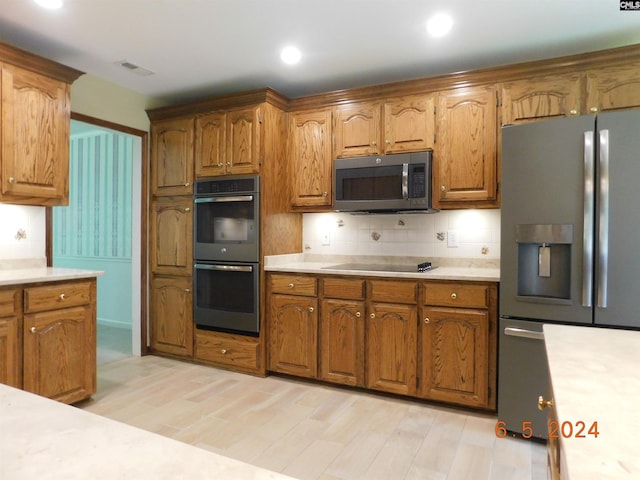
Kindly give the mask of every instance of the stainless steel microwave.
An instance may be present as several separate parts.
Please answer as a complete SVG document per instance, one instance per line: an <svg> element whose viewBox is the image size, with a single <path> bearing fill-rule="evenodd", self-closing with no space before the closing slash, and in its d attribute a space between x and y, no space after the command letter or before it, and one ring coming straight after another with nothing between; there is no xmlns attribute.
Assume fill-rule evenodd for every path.
<svg viewBox="0 0 640 480"><path fill-rule="evenodd" d="M335 211L381 213L408 212L432 213L437 211L432 208L431 182L432 162L432 150L420 152L349 158L339 158L334 161L334 207Z"/></svg>

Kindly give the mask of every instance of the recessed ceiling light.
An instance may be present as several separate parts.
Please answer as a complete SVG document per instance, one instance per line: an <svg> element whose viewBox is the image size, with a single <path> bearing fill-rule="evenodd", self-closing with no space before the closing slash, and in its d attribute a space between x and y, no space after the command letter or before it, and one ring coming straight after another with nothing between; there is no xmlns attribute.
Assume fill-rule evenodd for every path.
<svg viewBox="0 0 640 480"><path fill-rule="evenodd" d="M34 0L36 4L48 9L58 9L62 7L63 5L63 0Z"/></svg>
<svg viewBox="0 0 640 480"><path fill-rule="evenodd" d="M282 61L286 63L291 65L296 64L300 61L301 57L301 52L296 47L290 46L284 48L281 53L280 57Z"/></svg>
<svg viewBox="0 0 640 480"><path fill-rule="evenodd" d="M430 35L436 37L440 37L445 35L451 30L453 23L452 19L448 14L441 13L433 16L428 20L427 25L427 30Z"/></svg>

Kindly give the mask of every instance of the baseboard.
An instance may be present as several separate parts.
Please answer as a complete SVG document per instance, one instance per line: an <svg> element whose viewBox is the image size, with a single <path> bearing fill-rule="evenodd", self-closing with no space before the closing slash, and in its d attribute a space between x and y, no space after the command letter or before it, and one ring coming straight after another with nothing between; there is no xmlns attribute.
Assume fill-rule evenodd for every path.
<svg viewBox="0 0 640 480"><path fill-rule="evenodd" d="M125 329L131 330L133 326L129 323L119 321L111 319L97 317L97 323L100 327L100 325L110 327Z"/></svg>

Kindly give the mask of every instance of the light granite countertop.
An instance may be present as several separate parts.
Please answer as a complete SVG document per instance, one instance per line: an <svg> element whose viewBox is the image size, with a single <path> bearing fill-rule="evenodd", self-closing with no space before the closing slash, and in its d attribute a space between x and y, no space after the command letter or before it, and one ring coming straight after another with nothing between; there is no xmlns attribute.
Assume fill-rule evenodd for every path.
<svg viewBox="0 0 640 480"><path fill-rule="evenodd" d="M0 384L0 478L16 480L49 479L80 479L107 480L120 479L153 480L198 479L286 480L291 477L264 469L90 413L83 410Z"/></svg>
<svg viewBox="0 0 640 480"><path fill-rule="evenodd" d="M555 325L545 324L543 328L555 406L559 425L567 422L564 432L558 434L562 450L561 458L568 471L568 479L640 479L640 444L637 440L640 433L640 378L638 367L640 363L640 332L603 328ZM579 421L585 423L584 438L576 438L576 432L581 425ZM597 422L598 436L587 433L594 422ZM571 426L574 434L569 436Z"/></svg>
<svg viewBox="0 0 640 480"><path fill-rule="evenodd" d="M265 271L300 273L386 277L412 279L435 280L478 281L500 282L499 260L434 258L427 259L420 257L377 256L321 255L300 253L294 254L269 256L265 257ZM414 266L426 260L430 261L438 268L425 272L396 272L375 270L347 270L331 267L347 263L368 264L378 268L382 265L401 265Z"/></svg>
<svg viewBox="0 0 640 480"><path fill-rule="evenodd" d="M95 270L52 267L46 267L46 259L42 258L31 258L27 259L0 259L0 286L7 286L34 283L78 279L96 277L104 275L104 271Z"/></svg>

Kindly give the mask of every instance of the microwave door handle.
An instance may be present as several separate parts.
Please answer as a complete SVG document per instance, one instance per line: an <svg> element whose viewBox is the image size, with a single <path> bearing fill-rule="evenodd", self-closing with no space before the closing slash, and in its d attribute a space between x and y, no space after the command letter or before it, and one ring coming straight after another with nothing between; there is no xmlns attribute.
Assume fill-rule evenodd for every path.
<svg viewBox="0 0 640 480"><path fill-rule="evenodd" d="M407 200L409 195L408 194L408 163L403 163L402 166L402 196L403 200Z"/></svg>
<svg viewBox="0 0 640 480"><path fill-rule="evenodd" d="M221 265L199 264L195 264L193 268L200 269L220 271L246 272L253 272L253 267L249 265Z"/></svg>
<svg viewBox="0 0 640 480"><path fill-rule="evenodd" d="M242 202L253 201L254 197L253 195L244 195L240 196L236 196L216 197L205 197L199 198L201 197L195 199L195 203L213 203L236 202Z"/></svg>

